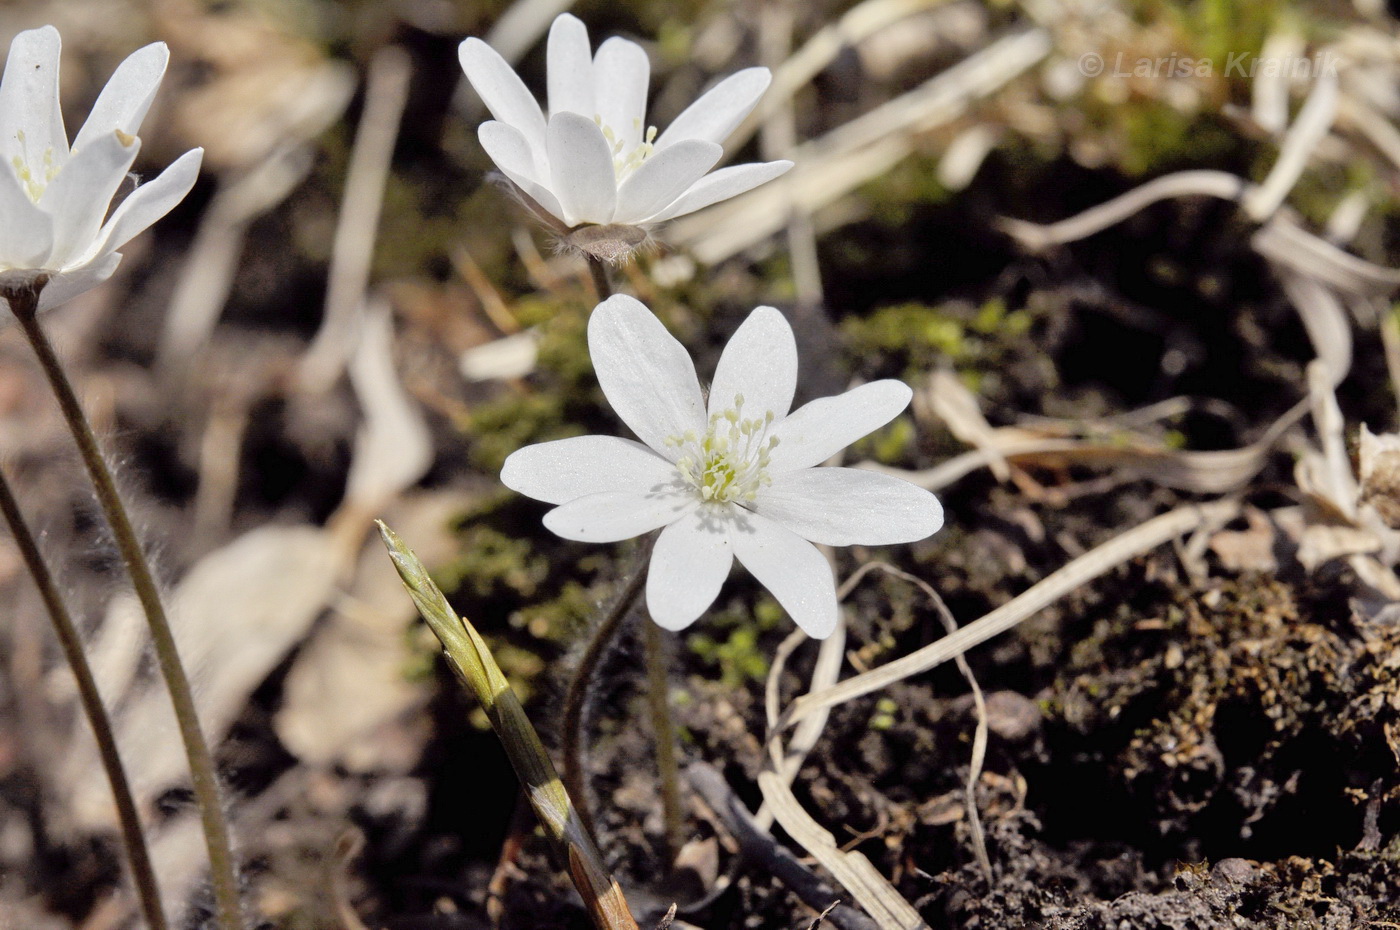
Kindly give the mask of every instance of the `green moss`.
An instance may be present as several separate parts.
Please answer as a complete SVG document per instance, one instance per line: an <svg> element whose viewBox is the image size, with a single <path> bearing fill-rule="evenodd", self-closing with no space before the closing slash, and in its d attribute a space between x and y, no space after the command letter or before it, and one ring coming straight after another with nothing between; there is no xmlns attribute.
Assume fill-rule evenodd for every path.
<svg viewBox="0 0 1400 930"><path fill-rule="evenodd" d="M702 662L716 670L722 687L739 688L764 680L768 672L768 648L760 642L762 633L778 628L785 620L786 614L776 602L766 595L759 598L751 613L738 609L722 611L706 619L704 628L687 637L687 646Z"/></svg>
<svg viewBox="0 0 1400 930"><path fill-rule="evenodd" d="M498 474L508 456L521 447L548 438L560 438L583 433L582 429L570 425L566 416L564 397L556 392L507 395L478 405L471 413L468 431L474 439L470 453L473 463L486 472Z"/></svg>
<svg viewBox="0 0 1400 930"><path fill-rule="evenodd" d="M893 727L897 720L898 706L897 702L887 697L882 697L877 701L869 723L870 728L876 730L887 730Z"/></svg>
<svg viewBox="0 0 1400 930"><path fill-rule="evenodd" d="M1121 169L1130 176L1141 177L1188 165L1230 164L1243 145L1239 135L1216 114L1186 113L1163 101L1145 99L1126 106L1114 106L1107 118L1115 122L1123 133L1124 145L1118 161Z"/></svg>
<svg viewBox="0 0 1400 930"><path fill-rule="evenodd" d="M548 571L546 559L534 553L528 540L509 536L488 526L473 523L462 530L462 555L446 568L435 573L444 589L468 591L477 598L485 598L504 591L510 591L527 598L534 595Z"/></svg>
<svg viewBox="0 0 1400 930"><path fill-rule="evenodd" d="M586 624L588 619L597 612L598 594L595 590L574 580L565 582L558 595L553 598L533 603L512 614L510 621L513 626L526 630L536 639L562 642L572 640Z"/></svg>
<svg viewBox="0 0 1400 930"><path fill-rule="evenodd" d="M842 332L853 359L858 361L887 360L902 363L902 376L909 380L921 379L932 369L951 365L960 375L979 375L996 371L1009 359L1012 341L1026 338L1034 326L1034 316L1027 308L1009 309L1001 298L994 298L979 306L956 301L934 306L917 303L906 303L883 307L862 318L849 318L842 322Z"/></svg>
<svg viewBox="0 0 1400 930"><path fill-rule="evenodd" d="M703 661L718 668L720 684L727 688L742 688L753 682L763 682L768 670L768 662L759 646L757 633L753 627L739 627L730 631L727 638L718 640L706 633L693 634L688 641L689 648Z"/></svg>
<svg viewBox="0 0 1400 930"><path fill-rule="evenodd" d="M918 438L916 429L911 418L907 416L900 416L885 427L859 440L852 445L852 459L863 458L870 458L883 464L894 465L905 461L913 449Z"/></svg>
<svg viewBox="0 0 1400 930"><path fill-rule="evenodd" d="M903 160L860 189L860 193L871 205L873 211L882 223L901 225L907 223L919 207L944 204L951 199L951 193L938 181L938 162L941 155L916 154Z"/></svg>

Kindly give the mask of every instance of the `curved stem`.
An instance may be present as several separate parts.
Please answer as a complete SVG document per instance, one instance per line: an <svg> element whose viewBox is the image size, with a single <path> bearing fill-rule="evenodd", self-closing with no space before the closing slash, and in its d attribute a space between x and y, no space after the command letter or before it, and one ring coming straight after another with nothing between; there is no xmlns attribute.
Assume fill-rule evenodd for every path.
<svg viewBox="0 0 1400 930"><path fill-rule="evenodd" d="M240 930L243 926L238 894L238 883L228 826L223 810L214 762L199 721L192 691L152 572L86 416L52 346L37 321L38 295L48 278L41 277L27 285L6 287L3 294L36 355L75 441L149 625L157 660L172 702L191 771L192 787L204 830L211 867L211 877L219 925L225 930Z"/></svg>
<svg viewBox="0 0 1400 930"><path fill-rule="evenodd" d="M669 704L668 683L669 678L664 645L659 627L654 622L645 622L645 649L648 677L647 695L657 755L657 763L663 810L667 869L671 868L684 841L684 817L680 800L675 728Z"/></svg>
<svg viewBox="0 0 1400 930"><path fill-rule="evenodd" d="M651 548L649 543L644 545L638 556L638 563L625 587L593 633L578 664L574 670L567 689L563 714L562 776L566 789L573 800L581 822L595 842L597 836L585 774L584 735L588 727L587 712L593 681L598 668L614 643L623 622L630 613L644 587Z"/></svg>
<svg viewBox="0 0 1400 930"><path fill-rule="evenodd" d="M614 296L606 263L592 255L588 255L587 260L593 284L600 302Z"/></svg>
<svg viewBox="0 0 1400 930"><path fill-rule="evenodd" d="M111 788L118 816L121 837L126 850L141 909L151 930L169 930L157 881L135 803L116 743L114 730L83 649L79 632L62 599L5 475L0 470L0 509L49 615L76 683L81 705L95 737L101 761Z"/></svg>

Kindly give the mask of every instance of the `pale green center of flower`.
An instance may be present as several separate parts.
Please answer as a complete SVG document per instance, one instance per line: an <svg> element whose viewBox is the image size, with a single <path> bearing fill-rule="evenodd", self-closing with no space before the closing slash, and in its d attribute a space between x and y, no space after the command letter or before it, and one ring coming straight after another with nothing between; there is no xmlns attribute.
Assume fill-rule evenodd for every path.
<svg viewBox="0 0 1400 930"><path fill-rule="evenodd" d="M37 172L31 160L16 154L11 160L17 178L32 202L38 203L48 185L59 173L59 166L55 163L53 150L51 146L43 152ZM20 129L17 133L17 138L23 148L27 151L24 132Z"/></svg>
<svg viewBox="0 0 1400 930"><path fill-rule="evenodd" d="M643 141L628 151L624 151L625 140L619 138L613 128L603 122L601 116L595 115L594 120L601 129L610 149L617 182L621 182L643 164L654 151L654 143L657 133L656 126L647 127ZM634 129L641 127L641 120L634 120Z"/></svg>
<svg viewBox="0 0 1400 930"><path fill-rule="evenodd" d="M767 472L771 452L779 443L778 437L768 434L775 417L771 409L761 417L745 419L742 414L744 397L736 394L733 407L712 415L703 436L691 431L666 438L666 444L682 453L675 464L680 478L695 490L702 501L708 503L745 503L754 501L760 489L772 482Z"/></svg>

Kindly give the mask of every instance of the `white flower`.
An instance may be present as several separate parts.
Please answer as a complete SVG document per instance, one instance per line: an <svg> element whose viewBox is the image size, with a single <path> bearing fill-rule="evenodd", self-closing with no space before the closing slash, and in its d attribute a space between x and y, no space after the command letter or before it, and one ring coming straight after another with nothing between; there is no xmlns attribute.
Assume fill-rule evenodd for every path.
<svg viewBox="0 0 1400 930"><path fill-rule="evenodd" d="M168 212L187 194L197 176L203 150L188 151L154 180L133 190L108 217L110 202L126 180L140 145L135 135L157 91L169 56L164 43L151 44L130 55L111 76L70 148L59 104L60 35L51 25L17 34L12 43L0 84L0 244L0 280L15 282L27 275L48 274L50 279L40 294L39 310L55 306L109 278L122 257L115 251Z"/></svg>
<svg viewBox="0 0 1400 930"><path fill-rule="evenodd" d="M931 493L899 479L865 470L817 466L845 446L888 422L908 405L912 391L893 379L868 383L839 396L816 400L789 414L796 383L797 355L792 329L778 310L760 306L739 328L724 349L706 402L689 355L642 304L628 296L615 296L596 307L588 326L590 352L600 385L615 411L643 442L605 436L584 436L524 447L508 457L500 479L512 489L557 506L544 517L545 526L564 538L594 542L618 541L664 527L653 549L646 589L648 608L656 623L673 631L689 625L714 602L735 557L766 587L806 633L820 639L830 634L838 621L834 577L828 562L813 545L879 545L921 540L942 526L942 507Z"/></svg>
<svg viewBox="0 0 1400 930"><path fill-rule="evenodd" d="M782 175L793 164L788 161L733 166L709 173L722 155L721 143L753 109L771 80L767 68L749 68L726 78L681 113L660 136L645 121L649 74L648 56L638 44L616 37L606 40L593 56L585 25L573 15L556 17L549 34L547 51L548 117L510 66L486 43L472 37L460 44L459 57L465 73L495 119L481 124L478 139L495 164L518 189L569 229L584 224L639 226L659 223L737 195Z"/></svg>

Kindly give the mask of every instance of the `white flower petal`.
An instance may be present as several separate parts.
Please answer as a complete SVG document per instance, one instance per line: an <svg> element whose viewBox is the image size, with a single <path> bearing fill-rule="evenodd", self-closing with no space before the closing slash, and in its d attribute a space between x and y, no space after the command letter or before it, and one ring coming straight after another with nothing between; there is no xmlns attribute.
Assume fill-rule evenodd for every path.
<svg viewBox="0 0 1400 930"><path fill-rule="evenodd" d="M459 45L459 61L468 79L483 101L494 118L514 127L523 134L533 150L542 152L545 147L545 120L538 103L521 80L499 54L482 40L469 38Z"/></svg>
<svg viewBox="0 0 1400 930"><path fill-rule="evenodd" d="M198 176L203 154L202 147L187 152L170 165L156 178L140 186L123 201L104 226L99 238L100 245L85 258L91 260L117 250L173 209L189 192Z"/></svg>
<svg viewBox="0 0 1400 930"><path fill-rule="evenodd" d="M645 112L649 81L649 60L644 50L636 43L614 36L601 45L594 59L594 104L603 124L611 128L617 140L622 142L621 154L627 154L641 142L645 131Z"/></svg>
<svg viewBox="0 0 1400 930"><path fill-rule="evenodd" d="M140 148L139 140L118 130L112 130L74 151L69 161L44 191L38 206L54 218L54 241L50 263L57 267L64 267L87 252L95 241L113 196L125 179Z"/></svg>
<svg viewBox="0 0 1400 930"><path fill-rule="evenodd" d="M594 121L574 113L564 112L551 117L548 128L548 152L551 175L551 187L563 208L567 225L574 226L583 223L608 224L613 217L617 191L611 152L601 130Z"/></svg>
<svg viewBox="0 0 1400 930"><path fill-rule="evenodd" d="M771 453L770 475L819 465L849 444L889 422L907 406L913 393L905 383L893 380L883 380L862 385L841 395L815 400L803 406L775 425L773 432L779 439L779 444Z"/></svg>
<svg viewBox="0 0 1400 930"><path fill-rule="evenodd" d="M623 183L619 189L614 222L627 224L638 223L669 205L701 178L716 164L723 153L722 147L713 143L697 140L687 140L649 157Z"/></svg>
<svg viewBox="0 0 1400 930"><path fill-rule="evenodd" d="M523 134L513 127L503 122L493 120L482 123L478 131L479 141L496 166L511 182L548 212L564 221L564 210L556 197L537 177L532 153Z"/></svg>
<svg viewBox="0 0 1400 930"><path fill-rule="evenodd" d="M7 164L17 157L37 173L44 170L46 153L51 158L53 167L61 167L67 159L69 148L59 103L59 65L61 42L58 31L52 25L19 33L12 42L3 75L0 79L0 153Z"/></svg>
<svg viewBox="0 0 1400 930"><path fill-rule="evenodd" d="M97 138L115 129L131 135L136 135L154 99L167 67L169 53L165 43L153 43L138 50L126 58L108 80L74 141L73 149L76 153Z"/></svg>
<svg viewBox="0 0 1400 930"><path fill-rule="evenodd" d="M677 477L674 465L639 443L618 437L604 436L582 436L527 446L511 454L506 460L500 476L506 486L532 498L554 504L561 504L587 495L609 491L653 491L671 485Z"/></svg>
<svg viewBox="0 0 1400 930"><path fill-rule="evenodd" d="M759 514L741 511L730 524L730 535L735 556L773 595L803 631L813 638L824 639L835 630L838 609L833 571L826 560L813 545L775 522Z"/></svg>
<svg viewBox="0 0 1400 930"><path fill-rule="evenodd" d="M781 160L773 162L745 164L723 168L704 177L667 208L646 220L651 223L667 221L739 195L781 176L793 166L792 161Z"/></svg>
<svg viewBox="0 0 1400 930"><path fill-rule="evenodd" d="M732 407L738 394L743 397L742 417L747 418L763 417L770 410L778 421L787 415L795 392L798 362L796 343L791 327L781 313L773 307L757 307L736 331L724 348L710 389L708 413L712 416Z"/></svg>
<svg viewBox="0 0 1400 930"><path fill-rule="evenodd" d="M883 545L911 542L930 536L943 525L943 509L933 494L899 478L865 470L846 468L811 468L774 476L771 484L760 491L753 508L809 541L827 545Z"/></svg>
<svg viewBox="0 0 1400 930"><path fill-rule="evenodd" d="M655 142L658 152L685 139L698 139L721 143L734 131L753 109L772 81L768 68L754 67L737 72L721 81L689 106L672 122Z"/></svg>
<svg viewBox="0 0 1400 930"><path fill-rule="evenodd" d="M617 415L646 444L670 461L675 461L678 451L666 445L666 439L690 430L703 435L706 422L699 383L689 354L642 303L627 295L616 295L596 307L588 324L588 338L590 354L600 386Z"/></svg>
<svg viewBox="0 0 1400 930"><path fill-rule="evenodd" d="M594 85L592 52L586 27L578 18L566 13L556 17L549 33L547 48L547 73L549 113L571 112L591 118L597 113L594 102Z"/></svg>
<svg viewBox="0 0 1400 930"><path fill-rule="evenodd" d="M682 518L699 506L694 494L677 492L655 493L640 491L611 491L592 494L558 506L545 515L543 522L547 529L564 538L586 542L612 542L632 538Z"/></svg>
<svg viewBox="0 0 1400 930"><path fill-rule="evenodd" d="M52 251L53 237L53 219L32 201L8 165L0 164L0 237L0 270L44 268Z"/></svg>
<svg viewBox="0 0 1400 930"><path fill-rule="evenodd" d="M693 513L667 526L657 539L650 562L646 587L647 607L652 618L660 627L675 631L690 625L713 603L730 571L732 554L726 519L711 508L698 508Z"/></svg>
<svg viewBox="0 0 1400 930"><path fill-rule="evenodd" d="M52 275L49 282L40 293L38 310L42 311L56 307L104 282L112 276L123 257L118 253L110 253L94 261L84 264L73 270Z"/></svg>

